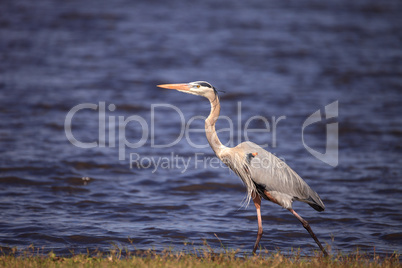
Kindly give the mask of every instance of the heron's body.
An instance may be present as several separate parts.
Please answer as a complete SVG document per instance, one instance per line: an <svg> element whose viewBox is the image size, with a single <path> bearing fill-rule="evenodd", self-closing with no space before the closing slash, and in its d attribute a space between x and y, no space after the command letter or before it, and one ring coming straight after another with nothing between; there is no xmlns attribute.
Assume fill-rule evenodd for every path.
<svg viewBox="0 0 402 268"><path fill-rule="evenodd" d="M305 181L284 162L275 156L254 143L248 141L242 143L235 147L224 149L218 156L222 161L238 174L242 173L238 170L243 168L245 175L250 177L250 179L253 183L251 190L256 192L265 199L276 203L286 209L292 208L292 202L295 200L307 203L318 211L323 211L325 207L317 193L310 188ZM241 166L238 160L243 160L244 156L253 153L258 153L248 161ZM247 185L244 179L243 182Z"/></svg>
<svg viewBox="0 0 402 268"><path fill-rule="evenodd" d="M256 242L254 246L253 253L257 250L262 234L262 223L260 210L261 198L268 200L277 204L288 210L298 218L316 242L325 255L328 255L311 229L308 223L293 210L292 205L293 200L305 202L318 211L322 211L326 208L317 193L311 189L303 179L284 162L275 156L254 143L248 141L244 142L233 148L226 147L220 142L215 129L215 125L220 113L220 105L219 98L215 89L209 83L202 81L198 81L186 84L175 84L159 85L159 87L166 88L175 89L183 92L206 97L211 102L211 111L208 117L205 121L205 127L207 139L211 147L220 160L224 163L238 175L246 186L248 195L248 202L252 199L256 207L258 220L258 233Z"/></svg>

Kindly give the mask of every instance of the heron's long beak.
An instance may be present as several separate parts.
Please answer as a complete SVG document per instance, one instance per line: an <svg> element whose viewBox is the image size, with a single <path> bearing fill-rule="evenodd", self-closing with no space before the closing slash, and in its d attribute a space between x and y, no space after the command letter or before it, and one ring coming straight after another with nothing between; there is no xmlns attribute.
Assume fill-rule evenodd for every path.
<svg viewBox="0 0 402 268"><path fill-rule="evenodd" d="M181 84L166 84L158 85L156 86L162 88L173 89L183 91L189 91L190 88L188 84L183 83Z"/></svg>

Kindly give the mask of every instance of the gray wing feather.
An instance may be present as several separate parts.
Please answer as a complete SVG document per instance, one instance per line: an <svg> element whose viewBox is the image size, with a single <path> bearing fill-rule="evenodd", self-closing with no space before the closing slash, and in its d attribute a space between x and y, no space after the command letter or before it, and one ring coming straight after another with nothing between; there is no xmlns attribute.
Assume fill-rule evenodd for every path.
<svg viewBox="0 0 402 268"><path fill-rule="evenodd" d="M296 200L307 203L315 209L319 211L324 211L325 207L318 194L308 186L308 184L294 171L283 161L254 143L250 142L245 142L240 145L246 154L256 152L259 154L251 159L250 164L250 169L251 177L258 189L259 188L263 187L266 191L276 193L280 196L291 198L290 202Z"/></svg>

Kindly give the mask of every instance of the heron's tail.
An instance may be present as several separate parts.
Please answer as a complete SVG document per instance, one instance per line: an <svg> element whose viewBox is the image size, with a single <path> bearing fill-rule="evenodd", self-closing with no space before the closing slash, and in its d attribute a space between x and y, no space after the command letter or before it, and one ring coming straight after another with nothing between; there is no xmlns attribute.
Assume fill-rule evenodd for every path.
<svg viewBox="0 0 402 268"><path fill-rule="evenodd" d="M309 196L309 198L305 200L300 200L308 204L317 211L319 211L320 212L325 210L325 206L322 201L318 194L314 192L314 194Z"/></svg>
<svg viewBox="0 0 402 268"><path fill-rule="evenodd" d="M311 207L315 209L315 210L320 212L325 210L325 206L321 206L314 203L308 203Z"/></svg>

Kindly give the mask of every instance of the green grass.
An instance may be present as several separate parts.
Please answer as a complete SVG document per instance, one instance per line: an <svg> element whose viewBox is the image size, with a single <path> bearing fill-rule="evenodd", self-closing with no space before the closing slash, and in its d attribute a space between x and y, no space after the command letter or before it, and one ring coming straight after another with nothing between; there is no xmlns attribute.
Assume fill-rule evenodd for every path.
<svg viewBox="0 0 402 268"><path fill-rule="evenodd" d="M316 252L311 256L302 256L299 251L295 251L288 255L284 255L279 252L272 252L264 251L256 256L243 254L239 251L224 250L222 253L216 253L206 243L203 248L198 249L194 248L191 252L175 251L170 249L162 252L157 252L153 250L141 251L129 251L115 247L105 254L99 251L85 254L72 255L68 257L57 256L52 252L45 255L39 253L42 250L31 247L22 251L15 249L9 249L6 254L4 250L0 256L0 267L401 267L399 259L400 255L396 253L386 256L362 253L357 250L349 254L336 253L325 259L321 253Z"/></svg>

